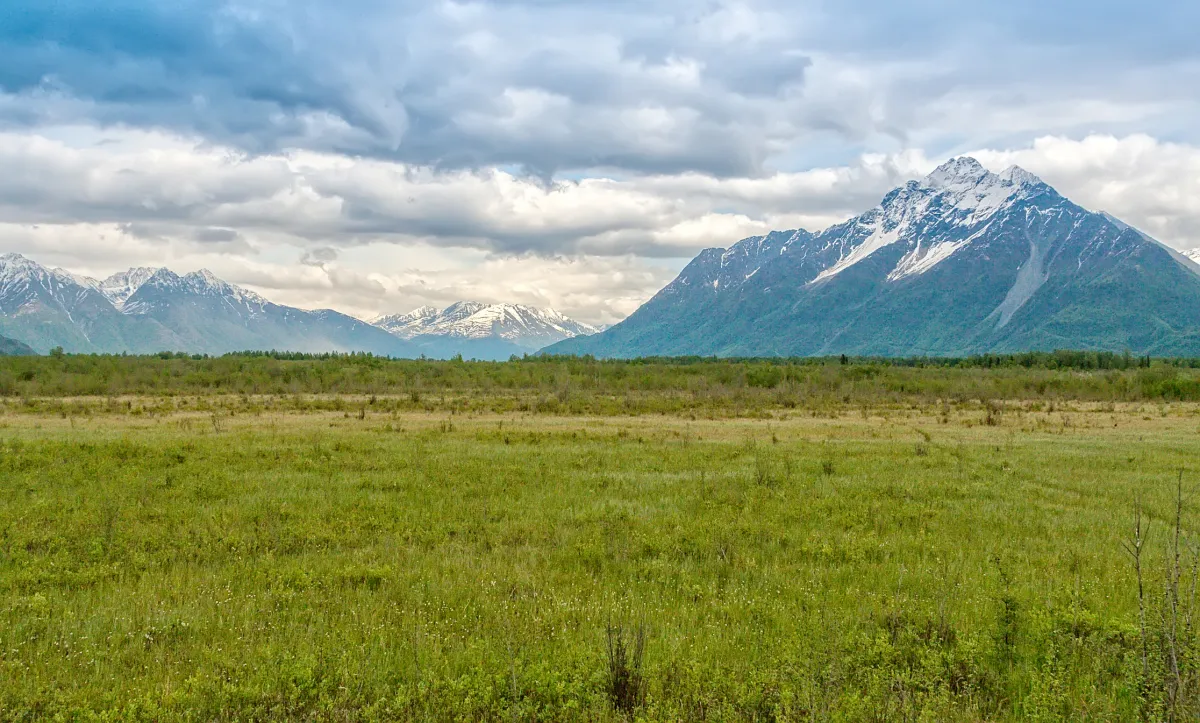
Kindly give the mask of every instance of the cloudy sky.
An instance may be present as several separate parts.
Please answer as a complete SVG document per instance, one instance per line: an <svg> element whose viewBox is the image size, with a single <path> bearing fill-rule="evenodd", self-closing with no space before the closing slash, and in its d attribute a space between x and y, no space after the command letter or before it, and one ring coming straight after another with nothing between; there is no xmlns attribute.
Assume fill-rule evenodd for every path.
<svg viewBox="0 0 1200 723"><path fill-rule="evenodd" d="M661 287L699 250L778 228L821 228L872 207L888 189L954 155L970 153L995 170L1017 162L1085 206L1109 211L1179 249L1200 247L1200 4L1190 0L1010 0L999 2L852 0L116 0L5 0L0 6L0 249L97 277L135 265L166 265L182 273L202 267L281 302L309 308L332 307L364 317L465 298L549 305L590 323L618 321Z"/></svg>

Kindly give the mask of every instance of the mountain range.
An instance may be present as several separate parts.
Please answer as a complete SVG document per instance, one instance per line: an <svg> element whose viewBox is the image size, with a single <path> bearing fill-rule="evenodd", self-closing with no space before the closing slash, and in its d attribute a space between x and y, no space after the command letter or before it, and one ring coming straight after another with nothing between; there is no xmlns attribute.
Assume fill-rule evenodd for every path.
<svg viewBox="0 0 1200 723"><path fill-rule="evenodd" d="M676 279L624 321L599 334L565 340L546 349L545 353L625 357L660 355L794 356L838 354L908 356L1065 349L1098 349L1160 355L1200 355L1200 253L1182 254L1111 216L1079 207L1033 174L1017 167L993 174L972 158L957 158L887 194L878 206L855 218L816 233L801 229L775 232L699 253Z"/></svg>
<svg viewBox="0 0 1200 723"><path fill-rule="evenodd" d="M466 358L506 359L510 356L535 352L550 344L577 336L597 333L600 329L571 319L552 309L542 309L516 304L484 304L477 302L461 301L439 310L431 306L424 306L406 314L383 316L371 322L401 338L422 346L434 343L445 354L460 354Z"/></svg>
<svg viewBox="0 0 1200 723"><path fill-rule="evenodd" d="M136 268L99 280L45 267L18 254L0 255L0 334L22 342L43 353L57 346L74 353L154 353L162 350L214 354L243 350L281 350L318 353L359 351L400 358L446 358L461 353L465 358L505 359L593 329L552 311L516 305L487 305L463 301L439 312L422 309L402 317L385 317L372 324L332 310L309 311L272 303L255 293L226 282L205 270L179 275L167 269ZM400 320L416 315L408 327Z"/></svg>

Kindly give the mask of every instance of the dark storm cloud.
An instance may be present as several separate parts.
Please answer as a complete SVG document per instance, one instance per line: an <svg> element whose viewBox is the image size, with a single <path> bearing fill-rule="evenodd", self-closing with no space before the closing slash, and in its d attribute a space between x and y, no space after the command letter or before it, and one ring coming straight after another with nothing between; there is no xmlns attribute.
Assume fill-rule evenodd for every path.
<svg viewBox="0 0 1200 723"><path fill-rule="evenodd" d="M225 142L233 140L253 150L274 148L281 140L305 134L305 113L327 113L374 138L387 138L398 119L381 117L378 111L387 101L360 102L354 76L357 70L335 61L337 46L347 40L340 33L351 29L344 23L328 25L321 20L334 10L332 3L256 4L252 6L198 0L164 3L147 0L116 0L96 3L85 0L13 0L0 9L0 88L36 100L59 95L87 102L88 120L182 129ZM371 3L337 3L350 19L357 4L369 10ZM38 116L27 110L25 120Z"/></svg>
<svg viewBox="0 0 1200 723"><path fill-rule="evenodd" d="M192 236L197 241L210 244L215 243L231 243L241 240L241 234L233 229L208 227L204 227L195 230Z"/></svg>
<svg viewBox="0 0 1200 723"><path fill-rule="evenodd" d="M243 2L116 0L112 2L11 0L0 11L0 88L17 99L0 107L0 121L12 126L68 121L164 128L257 152L302 148L362 154L442 167L518 166L545 175L560 169L602 166L660 171L699 169L722 174L756 172L767 155L765 145L779 132L763 129L764 115L779 114L778 95L801 84L808 61L782 41L736 46L703 39L674 4L499 2L483 3ZM680 67L694 67L694 77L679 76Z"/></svg>

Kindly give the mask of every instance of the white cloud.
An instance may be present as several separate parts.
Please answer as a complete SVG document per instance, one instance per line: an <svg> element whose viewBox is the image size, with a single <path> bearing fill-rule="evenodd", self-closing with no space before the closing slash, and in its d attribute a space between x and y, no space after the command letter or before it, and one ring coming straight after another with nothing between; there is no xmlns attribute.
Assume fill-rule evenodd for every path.
<svg viewBox="0 0 1200 723"><path fill-rule="evenodd" d="M0 179L0 212L9 224L92 224L117 226L125 236L168 239L176 243L237 243L246 252L282 242L298 247L346 247L380 241L478 249L500 254L690 256L705 246L726 243L731 235L761 232L784 219L822 226L862 209L924 161L919 154L862 157L853 166L752 178L719 178L697 174L543 182L496 169L473 171L440 171L383 161L308 152L250 157L232 150L166 135L67 128L41 134L0 132L0 166L13 170Z"/></svg>

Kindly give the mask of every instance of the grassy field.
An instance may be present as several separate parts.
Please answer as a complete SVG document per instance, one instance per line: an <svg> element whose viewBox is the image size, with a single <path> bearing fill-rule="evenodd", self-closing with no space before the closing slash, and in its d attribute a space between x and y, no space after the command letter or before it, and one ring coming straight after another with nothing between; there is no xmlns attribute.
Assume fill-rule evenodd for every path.
<svg viewBox="0 0 1200 723"><path fill-rule="evenodd" d="M602 395L552 371L547 386L432 385L407 386L255 396L247 390L87 396L68 387L15 390L0 402L0 720L876 720L1185 720L1196 716L1200 663L1193 624L1200 405L1147 394L1137 381L1162 370L970 372L984 393L941 398L929 391L947 371L900 370L915 387L885 394L864 386L806 395L784 378L773 387L742 383L699 394L684 381ZM995 388L1035 389L1038 374L1061 374L1077 389L1113 389L1126 374L1125 401L1098 393L993 395ZM49 384L67 361L38 360L32 378L6 367L15 384ZM1144 509L1141 590L1131 547L1137 509Z"/></svg>

